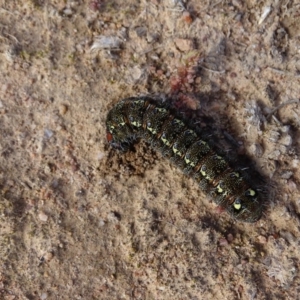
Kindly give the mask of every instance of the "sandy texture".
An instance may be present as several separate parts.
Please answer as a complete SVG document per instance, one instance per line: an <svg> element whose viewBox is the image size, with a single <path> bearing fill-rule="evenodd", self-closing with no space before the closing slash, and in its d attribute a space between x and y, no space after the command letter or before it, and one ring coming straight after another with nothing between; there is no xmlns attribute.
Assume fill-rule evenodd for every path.
<svg viewBox="0 0 300 300"><path fill-rule="evenodd" d="M1 68L0 99L0 299L210 299L296 299L300 292L299 266L300 194L299 142L300 128L300 4L298 0L284 1L200 1L142 0L82 1L2 0L0 6L0 64ZM147 94L161 97L174 95L178 109L189 108L200 119L205 116L238 146L239 152L248 154L259 172L268 180L261 185L267 188L269 198L263 218L255 224L237 223L215 206L200 190L195 183L143 142L135 146L135 151L123 154L108 147L106 140L105 118L110 108L122 98Z"/></svg>

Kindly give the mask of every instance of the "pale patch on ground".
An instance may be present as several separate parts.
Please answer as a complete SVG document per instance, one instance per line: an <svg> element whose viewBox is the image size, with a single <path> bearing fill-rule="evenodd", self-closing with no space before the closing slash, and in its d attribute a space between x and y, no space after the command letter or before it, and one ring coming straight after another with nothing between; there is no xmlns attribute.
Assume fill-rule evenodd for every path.
<svg viewBox="0 0 300 300"><path fill-rule="evenodd" d="M0 1L0 58L1 72L0 95L0 231L0 299L296 299L300 292L299 218L300 214L299 172L300 84L300 6L297 1L174 1L169 0L135 1L59 1ZM235 223L227 214L221 214L190 178L184 177L179 170L142 142L135 146L136 151L124 154L115 151L107 146L105 123L107 112L121 98L152 93L162 97L179 91L184 105L194 110L196 116L208 116L240 145L240 150L251 157L259 172L270 179L269 200L263 219L254 224Z"/></svg>

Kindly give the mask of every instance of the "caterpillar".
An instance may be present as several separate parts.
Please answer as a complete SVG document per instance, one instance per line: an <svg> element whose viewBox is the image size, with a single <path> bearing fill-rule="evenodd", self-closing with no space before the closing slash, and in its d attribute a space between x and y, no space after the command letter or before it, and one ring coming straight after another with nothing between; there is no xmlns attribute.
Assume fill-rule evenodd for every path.
<svg viewBox="0 0 300 300"><path fill-rule="evenodd" d="M135 141L141 138L146 140L154 148L159 150L163 156L167 158L180 168L187 175L193 177L201 189L209 195L214 201L218 205L222 207L236 220L247 222L256 222L262 216L263 197L259 190L251 185L253 185L243 169L235 166L236 164L227 157L226 153L212 141L213 137L209 136L201 129L180 117L176 112L171 109L161 101L157 101L149 97L132 97L121 100L108 113L106 122L107 132L107 139L111 146L123 151L127 151Z"/></svg>

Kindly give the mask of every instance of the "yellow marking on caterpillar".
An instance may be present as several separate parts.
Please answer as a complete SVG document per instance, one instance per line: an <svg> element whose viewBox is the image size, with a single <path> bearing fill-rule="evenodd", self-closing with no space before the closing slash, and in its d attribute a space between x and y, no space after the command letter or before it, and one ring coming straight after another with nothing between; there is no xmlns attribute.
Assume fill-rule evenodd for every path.
<svg viewBox="0 0 300 300"><path fill-rule="evenodd" d="M170 146L171 145L169 141L165 138L162 136L161 139L163 143L167 146Z"/></svg>
<svg viewBox="0 0 300 300"><path fill-rule="evenodd" d="M160 112L166 112L168 111L164 108L158 108L156 109Z"/></svg>
<svg viewBox="0 0 300 300"><path fill-rule="evenodd" d="M175 154L181 156L181 154L178 149L174 148L176 147L174 145L172 149L174 153Z"/></svg>
<svg viewBox="0 0 300 300"><path fill-rule="evenodd" d="M147 128L152 134L156 134L157 132L154 128L148 127Z"/></svg>
<svg viewBox="0 0 300 300"><path fill-rule="evenodd" d="M217 191L220 195L224 190L220 187L220 183L217 187Z"/></svg>
<svg viewBox="0 0 300 300"><path fill-rule="evenodd" d="M131 126L132 125L136 127L140 127L142 124L136 121L132 121L134 122L131 122Z"/></svg>
<svg viewBox="0 0 300 300"><path fill-rule="evenodd" d="M250 197L251 195L252 197L256 195L256 193L253 189L249 189L246 191L250 193Z"/></svg>
<svg viewBox="0 0 300 300"><path fill-rule="evenodd" d="M242 206L241 203L237 202L239 203L234 202L233 205L236 210L240 210Z"/></svg>

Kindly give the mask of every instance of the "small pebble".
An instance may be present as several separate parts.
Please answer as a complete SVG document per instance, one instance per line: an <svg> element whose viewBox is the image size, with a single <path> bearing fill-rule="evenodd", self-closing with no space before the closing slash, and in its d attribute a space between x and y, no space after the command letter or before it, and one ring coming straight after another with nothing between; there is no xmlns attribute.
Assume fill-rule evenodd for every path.
<svg viewBox="0 0 300 300"><path fill-rule="evenodd" d="M98 223L99 227L103 227L105 224L105 223L103 219L99 219L99 225Z"/></svg>
<svg viewBox="0 0 300 300"><path fill-rule="evenodd" d="M233 6L238 7L240 9L241 9L243 5L242 1L238 0L233 0L232 2Z"/></svg>
<svg viewBox="0 0 300 300"><path fill-rule="evenodd" d="M44 136L46 139L50 139L53 135L55 133L51 130L46 128L44 131Z"/></svg>
<svg viewBox="0 0 300 300"><path fill-rule="evenodd" d="M142 69L137 66L135 67L130 69L130 72L129 70L132 80L134 81L132 82L137 82L141 77L143 74L143 73Z"/></svg>
<svg viewBox="0 0 300 300"><path fill-rule="evenodd" d="M52 254L54 253L49 252L45 254L44 257L45 261L49 262L50 261L51 261L54 255Z"/></svg>
<svg viewBox="0 0 300 300"><path fill-rule="evenodd" d="M67 8L63 10L63 13L67 16L71 16L73 13L71 9L69 8Z"/></svg>
<svg viewBox="0 0 300 300"><path fill-rule="evenodd" d="M227 240L228 242L232 242L233 240L234 239L232 234L230 232L227 236Z"/></svg>
<svg viewBox="0 0 300 300"><path fill-rule="evenodd" d="M183 52L185 52L193 50L193 44L192 40L186 39L179 38L175 39L175 44L178 49Z"/></svg>
<svg viewBox="0 0 300 300"><path fill-rule="evenodd" d="M40 297L41 300L43 300L47 299L48 296L47 293L42 293Z"/></svg>
<svg viewBox="0 0 300 300"><path fill-rule="evenodd" d="M265 237L261 235L259 236L258 237L258 242L262 244L266 244L267 240L266 237Z"/></svg>
<svg viewBox="0 0 300 300"><path fill-rule="evenodd" d="M101 35L97 37L96 37L93 44L90 49L92 52L96 50L107 49L119 49L122 43L122 41L119 37L115 36L105 36Z"/></svg>
<svg viewBox="0 0 300 300"><path fill-rule="evenodd" d="M281 178L284 179L289 179L293 176L293 172L288 170L286 170L281 173Z"/></svg>
<svg viewBox="0 0 300 300"><path fill-rule="evenodd" d="M288 133L290 129L290 126L286 125L287 126L283 126L280 128L281 132L286 133Z"/></svg>
<svg viewBox="0 0 300 300"><path fill-rule="evenodd" d="M65 115L67 113L68 109L67 105L62 104L62 105L59 106L59 111L60 115Z"/></svg>
<svg viewBox="0 0 300 300"><path fill-rule="evenodd" d="M297 186L295 182L293 180L288 180L287 185L287 186L290 192L296 191L297 190Z"/></svg>
<svg viewBox="0 0 300 300"><path fill-rule="evenodd" d="M141 37L145 36L147 33L147 27L143 26L140 26L136 28L135 31L138 36Z"/></svg>
<svg viewBox="0 0 300 300"><path fill-rule="evenodd" d="M226 246L228 246L228 242L227 239L224 238L220 238L219 241L219 245L223 247Z"/></svg>
<svg viewBox="0 0 300 300"><path fill-rule="evenodd" d="M41 221L46 222L48 219L48 217L45 213L41 212L41 214L40 212L38 216Z"/></svg>
<svg viewBox="0 0 300 300"><path fill-rule="evenodd" d="M292 143L292 139L290 135L286 135L284 136L280 139L280 143L281 143L286 146L290 146Z"/></svg>
<svg viewBox="0 0 300 300"><path fill-rule="evenodd" d="M293 168L298 168L299 164L300 161L298 159L294 159L293 161L292 159L292 164L291 164Z"/></svg>

